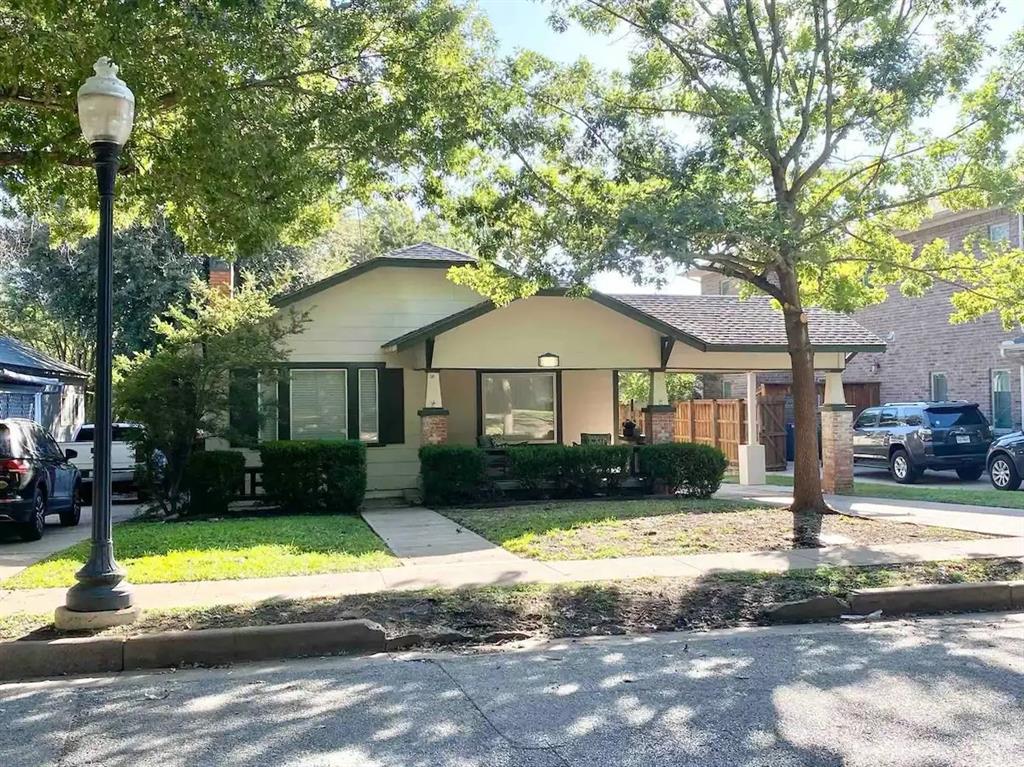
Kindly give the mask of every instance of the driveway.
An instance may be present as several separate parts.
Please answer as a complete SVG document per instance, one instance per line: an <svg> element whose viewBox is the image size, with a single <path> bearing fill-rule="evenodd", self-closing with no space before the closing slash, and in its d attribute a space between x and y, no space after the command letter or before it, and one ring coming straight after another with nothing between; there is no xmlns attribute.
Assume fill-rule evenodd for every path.
<svg viewBox="0 0 1024 767"><path fill-rule="evenodd" d="M1024 749L1024 616L992 615L864 624L769 628L556 641L505 652L414 654L278 662L222 668L0 685L5 737L0 740L0 763L6 767L78 766L131 767L184 767L194 765L237 765L287 767L803 767L1003 767L1018 764Z"/></svg>
<svg viewBox="0 0 1024 767"><path fill-rule="evenodd" d="M920 481L916 483L911 487L936 489L943 488L958 488L970 490L992 490L987 473L983 474L980 479L971 481L960 480L955 471L926 471ZM866 482L890 485L899 485L891 477L887 469L883 467L859 465L854 465L854 472L855 479ZM771 472L778 475L793 476L792 462L785 471Z"/></svg>
<svg viewBox="0 0 1024 767"><path fill-rule="evenodd" d="M0 582L13 576L24 568L80 541L89 538L91 534L92 506L84 506L79 526L65 528L60 526L56 516L48 517L46 529L43 538L34 542L25 542L20 540L13 531L0 527ZM115 501L112 511L112 517L115 523L131 518L138 510L138 503L119 503Z"/></svg>

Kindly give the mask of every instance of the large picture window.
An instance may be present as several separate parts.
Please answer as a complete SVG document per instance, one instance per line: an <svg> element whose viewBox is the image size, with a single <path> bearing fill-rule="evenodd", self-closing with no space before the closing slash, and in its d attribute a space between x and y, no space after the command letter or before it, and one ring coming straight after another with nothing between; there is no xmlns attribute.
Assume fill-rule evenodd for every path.
<svg viewBox="0 0 1024 767"><path fill-rule="evenodd" d="M554 442L556 437L557 411L555 373L516 373L481 373L482 430L484 434L501 438L506 441Z"/></svg>
<svg viewBox="0 0 1024 767"><path fill-rule="evenodd" d="M292 440L348 439L348 388L347 369L291 369L290 374L290 431Z"/></svg>

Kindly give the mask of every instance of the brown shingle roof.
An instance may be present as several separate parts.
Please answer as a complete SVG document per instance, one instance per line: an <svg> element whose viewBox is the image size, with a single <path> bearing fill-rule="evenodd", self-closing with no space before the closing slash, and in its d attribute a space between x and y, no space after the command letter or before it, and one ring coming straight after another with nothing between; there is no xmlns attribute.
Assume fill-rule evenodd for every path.
<svg viewBox="0 0 1024 767"><path fill-rule="evenodd" d="M381 258L419 260L432 260L448 262L456 262L475 263L476 259L468 254L442 246L427 242L421 242L416 244L400 248L384 255Z"/></svg>
<svg viewBox="0 0 1024 767"><path fill-rule="evenodd" d="M735 296L701 295L613 295L613 299L660 321L712 347L724 346L743 347L786 347L786 337L783 316L768 297L753 297L745 299ZM806 309L812 346L820 348L842 347L855 349L876 346L883 351L885 345L879 338L858 323L849 315L817 308Z"/></svg>

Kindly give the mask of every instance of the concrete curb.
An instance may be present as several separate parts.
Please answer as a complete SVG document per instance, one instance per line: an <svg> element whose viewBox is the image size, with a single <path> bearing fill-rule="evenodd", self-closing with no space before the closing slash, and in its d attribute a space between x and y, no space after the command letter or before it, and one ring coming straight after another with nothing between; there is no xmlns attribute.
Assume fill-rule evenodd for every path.
<svg viewBox="0 0 1024 767"><path fill-rule="evenodd" d="M185 665L219 665L237 662L338 654L383 652L387 648L384 628L370 620L356 620L168 632L124 637L92 637L34 641L0 642L0 682L30 678L164 668Z"/></svg>
<svg viewBox="0 0 1024 767"><path fill-rule="evenodd" d="M767 610L764 616L772 623L796 623L817 620L837 618L844 614L863 616L878 612L885 616L966 611L1003 611L1024 609L1024 581L936 584L853 590L845 600L827 596L817 596L802 600L777 604Z"/></svg>

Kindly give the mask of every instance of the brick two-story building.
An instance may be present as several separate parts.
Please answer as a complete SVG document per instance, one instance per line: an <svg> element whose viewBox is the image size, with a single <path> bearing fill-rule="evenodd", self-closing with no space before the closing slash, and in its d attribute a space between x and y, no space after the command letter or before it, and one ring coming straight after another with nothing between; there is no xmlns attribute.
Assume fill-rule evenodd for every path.
<svg viewBox="0 0 1024 767"><path fill-rule="evenodd" d="M939 284L923 297L907 298L894 288L885 302L863 308L854 314L856 321L887 342L885 353L860 354L850 362L843 376L847 389L847 401L863 406L890 401L945 400L968 400L977 403L998 432L1021 428L1022 383L1019 362L1005 357L1000 346L1021 333L1005 331L997 314L991 313L975 321L957 325L949 324L951 286ZM969 232L1020 247L1024 238L1024 216L1003 207L978 211L940 213L906 236L907 241L920 245L938 238L946 240L952 249L958 249ZM745 397L745 379L739 375L706 377L705 397ZM716 274L698 271L702 294L725 295L737 293L739 283ZM777 393L786 391L786 376L776 373L759 375L758 381Z"/></svg>

